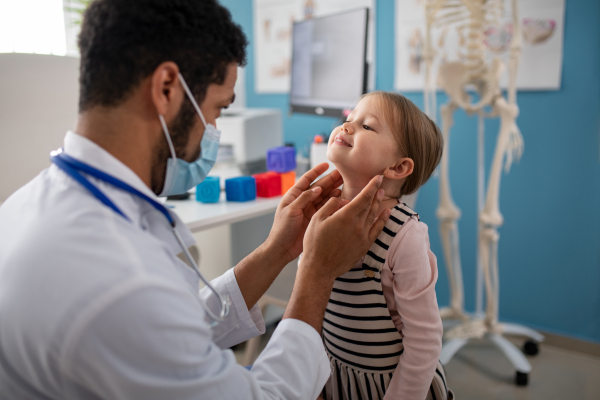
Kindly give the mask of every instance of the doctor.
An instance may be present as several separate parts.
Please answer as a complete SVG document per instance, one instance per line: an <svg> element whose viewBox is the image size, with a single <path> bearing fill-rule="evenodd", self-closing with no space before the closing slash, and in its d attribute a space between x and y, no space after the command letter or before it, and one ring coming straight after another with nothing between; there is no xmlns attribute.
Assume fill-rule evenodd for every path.
<svg viewBox="0 0 600 400"><path fill-rule="evenodd" d="M157 196L183 192L204 179L214 161L219 134L214 125L219 112L233 101L237 67L245 63L246 38L225 9L213 0L97 0L87 9L79 38L81 54L79 116L75 131L66 134L63 151L53 153L53 165L11 196L0 208L0 399L316 399L331 371L319 334L325 307L335 278L350 269L378 235L390 213L375 214L382 196L377 178L349 205L338 199L341 177L336 171L311 186L311 182L327 168L323 164L308 172L283 198L267 241L240 263L198 294L199 274L175 257L193 243L192 235L176 216L157 202ZM284 319L250 372L237 364L229 347L264 332L264 323L256 303L285 265L304 251L304 256Z"/></svg>

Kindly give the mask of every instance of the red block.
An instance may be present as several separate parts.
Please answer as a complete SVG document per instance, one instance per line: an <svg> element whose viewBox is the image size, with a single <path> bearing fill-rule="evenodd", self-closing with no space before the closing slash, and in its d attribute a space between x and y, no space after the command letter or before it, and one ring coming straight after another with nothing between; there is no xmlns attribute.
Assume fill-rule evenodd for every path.
<svg viewBox="0 0 600 400"><path fill-rule="evenodd" d="M282 188L281 179L280 175L274 172L268 172L264 173L253 175L256 181L257 197L271 197L280 196L282 193Z"/></svg>

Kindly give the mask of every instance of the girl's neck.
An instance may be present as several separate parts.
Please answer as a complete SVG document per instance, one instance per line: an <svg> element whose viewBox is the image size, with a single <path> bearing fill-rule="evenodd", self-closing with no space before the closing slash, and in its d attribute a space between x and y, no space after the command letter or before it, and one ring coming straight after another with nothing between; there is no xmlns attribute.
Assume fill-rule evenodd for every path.
<svg viewBox="0 0 600 400"><path fill-rule="evenodd" d="M364 188L368 184L369 180L364 181L360 181L349 179L345 176L343 176L344 182L340 199L351 200L355 198ZM385 192L384 196L379 206L378 214L382 212L385 209L390 209L399 203L397 196L396 198L392 193L398 190L390 188L392 181L384 177L381 187Z"/></svg>

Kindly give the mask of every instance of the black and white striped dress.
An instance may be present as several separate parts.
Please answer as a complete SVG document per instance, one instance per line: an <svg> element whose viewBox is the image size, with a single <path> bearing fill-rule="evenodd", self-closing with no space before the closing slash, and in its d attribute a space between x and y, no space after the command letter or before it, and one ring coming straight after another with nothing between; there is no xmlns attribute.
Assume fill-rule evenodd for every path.
<svg viewBox="0 0 600 400"><path fill-rule="evenodd" d="M383 231L367 253L361 267L353 269L336 279L325 314L322 333L325 347L331 363L332 374L323 391L323 397L327 400L363 400L383 399L404 348L402 334L398 331L391 318L382 289L381 280L381 273L390 244L403 224L413 215L419 216L405 204L400 204L392 209L392 213ZM449 398L443 368L439 362L428 394L427 399L444 400Z"/></svg>

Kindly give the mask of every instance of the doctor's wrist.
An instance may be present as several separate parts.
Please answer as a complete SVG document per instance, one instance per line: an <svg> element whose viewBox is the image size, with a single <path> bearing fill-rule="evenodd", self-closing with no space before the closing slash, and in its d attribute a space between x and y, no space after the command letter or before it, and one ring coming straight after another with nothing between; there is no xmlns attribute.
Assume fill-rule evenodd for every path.
<svg viewBox="0 0 600 400"><path fill-rule="evenodd" d="M323 275L314 273L314 269L305 269L299 268L290 300L286 309L283 319L290 318L301 320L312 326L319 334L321 331L323 318L325 311L333 286L334 279L324 279Z"/></svg>
<svg viewBox="0 0 600 400"><path fill-rule="evenodd" d="M263 253L267 255L271 261L272 265L276 265L282 268L294 260L288 250L284 248L269 237L263 244L259 247Z"/></svg>

